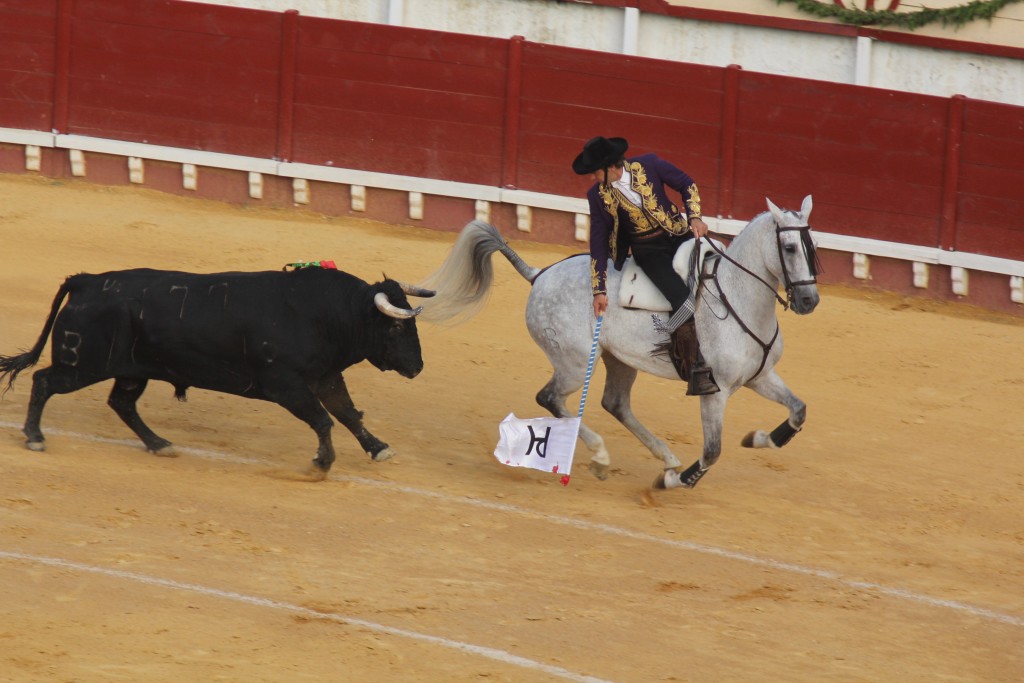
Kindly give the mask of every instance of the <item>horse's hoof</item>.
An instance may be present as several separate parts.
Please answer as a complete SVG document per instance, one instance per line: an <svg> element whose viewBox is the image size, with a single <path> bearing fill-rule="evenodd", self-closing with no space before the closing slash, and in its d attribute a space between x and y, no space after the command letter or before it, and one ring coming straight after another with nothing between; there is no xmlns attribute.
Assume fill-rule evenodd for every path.
<svg viewBox="0 0 1024 683"><path fill-rule="evenodd" d="M661 490L666 490L682 486L679 472L674 469L667 469L657 475L652 485L652 489Z"/></svg>
<svg viewBox="0 0 1024 683"><path fill-rule="evenodd" d="M27 449L36 452L45 452L45 441L27 441L26 444Z"/></svg>
<svg viewBox="0 0 1024 683"><path fill-rule="evenodd" d="M591 460L589 464L589 469L594 476L599 480L603 481L607 479L609 472L609 465Z"/></svg>
<svg viewBox="0 0 1024 683"><path fill-rule="evenodd" d="M776 448L775 444L772 442L769 434L762 430L757 430L748 433L741 441L741 446L748 448Z"/></svg>
<svg viewBox="0 0 1024 683"><path fill-rule="evenodd" d="M370 454L371 459L377 462L381 462L389 459L393 457L396 453L389 447L387 447L375 454Z"/></svg>

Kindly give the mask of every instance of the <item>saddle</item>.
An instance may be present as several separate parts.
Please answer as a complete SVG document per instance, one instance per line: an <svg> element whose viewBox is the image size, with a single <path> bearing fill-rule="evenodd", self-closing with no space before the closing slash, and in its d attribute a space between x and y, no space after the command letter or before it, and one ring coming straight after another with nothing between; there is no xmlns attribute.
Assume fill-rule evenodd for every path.
<svg viewBox="0 0 1024 683"><path fill-rule="evenodd" d="M647 310L659 312L671 312L671 305L631 256L625 260L619 291L619 303L623 308ZM689 265L694 245L697 240L687 240L678 249L673 258L673 269L685 280L689 278ZM700 240L699 271L703 273L710 262L720 257L708 243L711 238L705 237ZM724 251L725 245L717 240L712 240L718 248Z"/></svg>

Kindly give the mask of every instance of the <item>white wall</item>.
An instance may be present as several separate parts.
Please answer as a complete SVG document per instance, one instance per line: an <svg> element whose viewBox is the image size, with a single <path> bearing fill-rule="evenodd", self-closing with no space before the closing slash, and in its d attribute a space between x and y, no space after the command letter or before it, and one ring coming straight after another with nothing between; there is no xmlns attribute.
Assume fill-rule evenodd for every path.
<svg viewBox="0 0 1024 683"><path fill-rule="evenodd" d="M740 65L746 70L780 75L849 83L854 83L857 44L855 40L820 34L798 33L765 28L676 19L662 15L643 14L640 23L640 56L718 66Z"/></svg>
<svg viewBox="0 0 1024 683"><path fill-rule="evenodd" d="M1011 3L1000 9L991 20L974 21L960 26L944 26L938 21L918 28L912 31L891 27L884 30L888 32L932 37L994 45L1024 48L1024 3ZM774 0L665 0L667 4L682 7L727 11L756 15L770 14L776 17L839 25L835 20L821 19L800 10L792 3L779 4ZM900 0L896 12L903 14L914 13L925 8L938 10L954 8L965 4L970 0ZM843 0L846 7L866 8L866 0ZM875 8L882 10L887 9L893 0L875 0ZM818 0L827 3L832 0Z"/></svg>
<svg viewBox="0 0 1024 683"><path fill-rule="evenodd" d="M296 9L303 15L362 21L503 38L521 34L529 41L717 66L740 64L745 70L885 88L944 97L959 94L972 98L1024 106L1024 60L980 55L821 34L680 19L628 9L544 0L191 0L216 4L280 11ZM982 35L983 28L974 27L972 35ZM957 39L959 34L950 30L948 38Z"/></svg>
<svg viewBox="0 0 1024 683"><path fill-rule="evenodd" d="M927 94L962 94L971 98L1020 105L1024 105L1024 61L973 54L961 54L925 48L918 48L874 41L872 51L871 86Z"/></svg>

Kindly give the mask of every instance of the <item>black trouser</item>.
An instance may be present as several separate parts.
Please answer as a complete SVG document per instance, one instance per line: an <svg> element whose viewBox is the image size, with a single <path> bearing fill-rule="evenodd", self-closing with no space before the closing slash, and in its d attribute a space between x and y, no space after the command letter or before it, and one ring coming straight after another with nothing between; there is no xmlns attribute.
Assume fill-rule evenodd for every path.
<svg viewBox="0 0 1024 683"><path fill-rule="evenodd" d="M683 242L692 237L691 233L681 236L672 235L666 232L662 232L657 236L643 240L636 240L631 243L630 248L635 261L668 300L674 313L684 304L689 295L689 288L686 282L672 267L672 260L678 248Z"/></svg>

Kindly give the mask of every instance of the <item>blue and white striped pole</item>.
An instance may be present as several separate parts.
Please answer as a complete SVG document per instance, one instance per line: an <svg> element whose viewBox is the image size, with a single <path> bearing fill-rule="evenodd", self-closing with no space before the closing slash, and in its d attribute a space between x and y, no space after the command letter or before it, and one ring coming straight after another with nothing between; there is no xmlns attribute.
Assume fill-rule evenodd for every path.
<svg viewBox="0 0 1024 683"><path fill-rule="evenodd" d="M577 418L582 418L595 360L597 347L602 324L603 316L597 318L592 345L589 357L585 380L581 397L580 405Z"/></svg>

